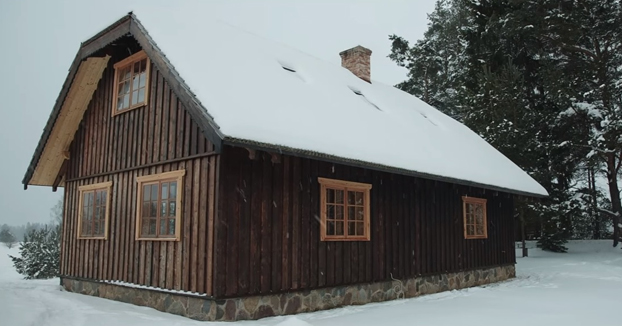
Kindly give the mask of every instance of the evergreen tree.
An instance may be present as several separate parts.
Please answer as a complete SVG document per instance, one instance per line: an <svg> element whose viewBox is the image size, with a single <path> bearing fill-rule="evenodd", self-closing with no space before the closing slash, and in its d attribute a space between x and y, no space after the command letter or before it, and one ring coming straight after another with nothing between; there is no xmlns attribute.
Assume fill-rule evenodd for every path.
<svg viewBox="0 0 622 326"><path fill-rule="evenodd" d="M408 41L396 35L391 35L392 51L389 57L399 65L407 68L409 79L396 86L401 89L414 95L448 115L460 120L459 104L457 102L458 88L462 85L460 68L464 50L462 39L461 30L465 24L466 17L464 8L457 0L439 0L436 5L434 12L428 15L429 24L424 38L411 47Z"/></svg>
<svg viewBox="0 0 622 326"><path fill-rule="evenodd" d="M606 215L603 211L611 211L611 203L608 197L608 191L599 187L596 182L598 174L597 167L588 165L577 173L576 177L577 185L575 186L580 206L581 206L579 216L576 216L572 223L573 227L573 238L580 239L608 239L612 237L613 224L610 216Z"/></svg>
<svg viewBox="0 0 622 326"><path fill-rule="evenodd" d="M47 227L40 229L30 229L24 237L24 242L22 242L19 249L20 253L20 257L10 256L18 273L22 274L27 279L44 279L58 276L59 270L60 247L59 238L60 229L57 225L56 227Z"/></svg>
<svg viewBox="0 0 622 326"><path fill-rule="evenodd" d="M463 122L531 175L549 191L550 197L535 205L519 200L516 205L524 215L520 218L541 227L541 246L546 250L565 251L563 244L567 238L576 236L586 218L595 236L600 236L602 214L596 213L606 206L604 199L595 193L594 187L588 189L591 198L584 197L585 188L575 186L580 182L579 171L588 167L597 173L602 166L607 172L613 217L618 220L621 213L617 178L622 172L620 168L622 155L618 142L622 142L621 95L622 52L619 30L622 25L619 0L596 1L510 0L447 0L438 2L435 12L429 16L430 24L424 38L410 48L408 42L395 35L390 37L393 42L391 58L400 65L409 68L409 79L397 86L417 96Z"/></svg>
<svg viewBox="0 0 622 326"><path fill-rule="evenodd" d="M9 249L11 249L15 243L16 239L10 230L11 229L7 226L9 225L4 224L0 230L0 242L4 243Z"/></svg>
<svg viewBox="0 0 622 326"><path fill-rule="evenodd" d="M559 80L558 97L566 110L559 116L558 123L577 126L577 121L582 122L578 126L586 132L586 137L574 142L570 142L567 146L582 146L591 150L584 159L596 159L600 166L604 166L612 209L610 215L614 229L614 247L622 238L622 223L620 216L622 209L618 179L622 162L622 74L622 8L619 0L551 1L542 1L546 14L547 24L542 36L548 55L547 60L554 61L555 67L564 77Z"/></svg>

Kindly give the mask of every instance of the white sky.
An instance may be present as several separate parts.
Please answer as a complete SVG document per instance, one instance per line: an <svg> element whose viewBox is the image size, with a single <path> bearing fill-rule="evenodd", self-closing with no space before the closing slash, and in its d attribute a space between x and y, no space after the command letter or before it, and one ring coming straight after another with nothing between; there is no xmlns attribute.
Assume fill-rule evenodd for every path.
<svg viewBox="0 0 622 326"><path fill-rule="evenodd" d="M68 69L81 43L130 11L135 10L140 20L140 11L162 10L165 15L167 7L180 5L193 6L204 12L206 19L217 19L270 39L287 44L302 51L336 64L340 63L339 52L357 45L365 46L373 51L371 66L372 79L389 84L396 84L406 79L406 70L386 58L390 51L389 34L397 34L413 42L422 37L427 25L426 15L433 10L435 0L366 0L300 1L292 0L270 1L189 1L154 0L150 1L126 0L91 1L49 0L0 0L0 94L3 116L0 120L0 153L4 154L0 171L0 181L3 186L0 190L0 224L6 223L16 225L28 222L48 222L50 209L62 195L62 188L56 194L46 187L31 187L24 192L21 181L67 74ZM201 42L199 33L195 41Z"/></svg>

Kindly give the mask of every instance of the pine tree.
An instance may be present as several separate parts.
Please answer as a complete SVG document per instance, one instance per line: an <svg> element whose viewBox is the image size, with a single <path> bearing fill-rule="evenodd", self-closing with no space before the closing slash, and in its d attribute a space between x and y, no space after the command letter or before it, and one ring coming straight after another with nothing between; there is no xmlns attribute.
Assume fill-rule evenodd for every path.
<svg viewBox="0 0 622 326"><path fill-rule="evenodd" d="M411 47L408 41L396 35L391 35L392 47L389 57L399 65L408 69L409 79L396 86L401 89L414 95L448 115L460 120L459 106L457 102L458 89L462 83L460 66L464 50L461 33L461 29L465 24L465 10L457 0L438 0L434 12L428 15L429 24L424 38Z"/></svg>
<svg viewBox="0 0 622 326"><path fill-rule="evenodd" d="M58 276L59 270L60 247L59 234L61 229L57 226L52 228L47 227L40 229L32 229L24 236L24 240L19 247L20 257L10 256L18 273L22 274L27 279L45 279Z"/></svg>
<svg viewBox="0 0 622 326"><path fill-rule="evenodd" d="M0 232L0 242L4 243L9 249L11 249L15 243L16 239L10 230L11 229L7 226L9 225L4 224L1 229Z"/></svg>
<svg viewBox="0 0 622 326"><path fill-rule="evenodd" d="M436 106L447 113L458 118L541 183L552 195L537 204L519 201L515 204L524 212L524 220L540 227L542 249L565 252L563 245L568 238L575 235L573 224L587 217L589 208L578 200L577 171L585 167L593 145L586 140L595 139L595 123L591 123L589 114L566 114L579 98L578 94L590 90L578 82L586 68L568 63L569 53L561 54L568 44L560 43L563 38L551 32L565 30L571 21L554 18L552 13L575 1L559 1L526 0L522 1L504 0L448 0L438 2L435 12L430 15L430 24L424 38L410 48L408 42L397 36L390 36L393 42L391 58L400 65L409 68L409 79L397 86ZM619 21L610 16L619 13L610 3L608 20ZM619 162L611 172L622 173ZM576 30L566 37L579 36L581 31ZM610 153L610 149L601 147L601 152ZM593 79L590 75L584 75L582 80ZM451 89L450 97L442 89ZM606 160L601 160L601 166L606 166ZM576 44L577 40L568 39L570 43ZM580 105L585 113L591 111ZM443 35L452 35L448 41Z"/></svg>
<svg viewBox="0 0 622 326"><path fill-rule="evenodd" d="M619 0L551 1L542 1L546 11L547 27L541 36L550 55L548 61L555 61L556 69L565 76L559 81L565 86L559 88L559 96L566 103L566 111L560 115L559 124L576 125L576 121L582 121L581 127L586 130L587 136L582 140L569 144L569 146L582 146L591 149L585 160L596 158L605 168L612 208L610 216L614 227L614 247L622 240L622 205L618 180L622 163L622 95L622 29L622 6Z"/></svg>

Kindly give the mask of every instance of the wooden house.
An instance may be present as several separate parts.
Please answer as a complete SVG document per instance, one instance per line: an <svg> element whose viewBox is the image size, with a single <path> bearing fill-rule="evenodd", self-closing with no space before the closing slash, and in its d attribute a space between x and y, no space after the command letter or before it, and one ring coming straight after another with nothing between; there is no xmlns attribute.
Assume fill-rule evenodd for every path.
<svg viewBox="0 0 622 326"><path fill-rule="evenodd" d="M71 291L142 305L200 320L229 320L250 319L394 299L502 281L514 276L513 201L515 196L545 197L547 193L538 183L469 129L409 94L371 79L369 50L359 46L341 53L341 67L221 23L203 19L200 12L175 15L127 15L81 44L22 183L64 189L64 217L60 267L62 286Z"/></svg>

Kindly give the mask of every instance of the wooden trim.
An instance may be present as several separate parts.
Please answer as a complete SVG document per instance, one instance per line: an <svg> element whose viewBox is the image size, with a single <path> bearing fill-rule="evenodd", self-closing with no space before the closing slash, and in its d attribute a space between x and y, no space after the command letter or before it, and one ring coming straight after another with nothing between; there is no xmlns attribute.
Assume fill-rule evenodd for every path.
<svg viewBox="0 0 622 326"><path fill-rule="evenodd" d="M142 50L114 64L115 71L114 76L113 95L112 110L111 117L142 107L147 106L149 102L149 96L150 86L149 88L151 73L151 62L145 51ZM134 105L131 104L131 98L132 90L130 87L130 106L126 109L119 111L117 110L118 98L118 89L119 81L118 83L119 74L118 76L120 70L135 63L144 59L147 59L146 64L145 97L144 102L138 103Z"/></svg>
<svg viewBox="0 0 622 326"><path fill-rule="evenodd" d="M108 188L112 186L112 181L108 181L110 182L106 182L94 184L79 186L78 189L80 191L86 191L99 189Z"/></svg>
<svg viewBox="0 0 622 326"><path fill-rule="evenodd" d="M479 198L474 197L462 196L463 204L463 230L465 239L488 239L487 228L488 225L487 220L487 199ZM483 211L483 227L484 235L471 235L467 234L467 204L482 205ZM478 224L474 224L475 228Z"/></svg>
<svg viewBox="0 0 622 326"><path fill-rule="evenodd" d="M42 157L44 149L49 140L54 126L62 108L66 103L66 98L69 93L71 86L75 83L75 78L78 74L79 67L84 59L87 59L94 52L100 49L104 46L130 32L130 28L131 16L129 15L120 19L105 29L82 44L79 50L76 54L55 103L53 108L34 153L22 182L26 188L31 182L31 180L38 164Z"/></svg>
<svg viewBox="0 0 622 326"><path fill-rule="evenodd" d="M113 66L115 70L121 68L123 68L137 61L139 61L145 58L147 58L146 52L142 50L114 64L114 66Z"/></svg>
<svg viewBox="0 0 622 326"><path fill-rule="evenodd" d="M318 182L323 185L334 186L349 188L356 189L361 189L368 190L372 189L372 185L370 184L362 183L347 181L331 179L326 178L318 177Z"/></svg>
<svg viewBox="0 0 622 326"><path fill-rule="evenodd" d="M136 229L135 240L140 241L179 241L181 233L182 206L183 202L182 198L184 189L183 182L183 178L186 172L184 168L181 170L173 171L150 175L136 177L137 188ZM157 182L161 182L164 181L176 181L177 185L175 221L175 236L141 237L142 221L142 214L143 184ZM157 228L160 227L158 223ZM158 211L160 208L158 205Z"/></svg>
<svg viewBox="0 0 622 326"><path fill-rule="evenodd" d="M136 180L138 182L145 183L155 181L162 181L166 179L174 179L182 177L185 175L185 170L176 170L178 171L173 171L152 175L146 175L137 177Z"/></svg>
<svg viewBox="0 0 622 326"><path fill-rule="evenodd" d="M112 181L80 186L78 188L79 203L78 210L78 219L76 235L76 239L103 240L107 240L108 238L110 218L110 208L112 193L111 195ZM106 189L106 205L105 209L104 232L104 236L84 236L81 234L82 228L82 214L83 204L82 206L83 196L84 192L98 190L103 190Z"/></svg>
<svg viewBox="0 0 622 326"><path fill-rule="evenodd" d="M371 206L370 196L371 184L362 183L318 177L318 181L320 184L320 210L321 214L320 233L320 237L321 241L370 241L371 230L370 229L370 204ZM326 235L326 229L327 217L326 212L326 189L331 189L342 190L344 193L344 213L344 236ZM348 210L347 199L348 191L364 192L364 236L348 236Z"/></svg>
<svg viewBox="0 0 622 326"><path fill-rule="evenodd" d="M74 178L64 181L69 182L77 181L116 174L142 169L168 164L181 162L214 155L218 155L216 152L212 151L208 152L169 160L156 162L151 163L133 167L119 169L101 173Z"/></svg>

